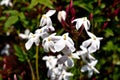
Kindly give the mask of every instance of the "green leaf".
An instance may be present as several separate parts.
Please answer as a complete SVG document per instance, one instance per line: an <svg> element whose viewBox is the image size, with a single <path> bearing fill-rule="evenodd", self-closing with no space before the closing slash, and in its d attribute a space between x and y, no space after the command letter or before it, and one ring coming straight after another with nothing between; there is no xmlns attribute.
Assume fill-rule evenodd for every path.
<svg viewBox="0 0 120 80"><path fill-rule="evenodd" d="M104 17L100 16L98 17L94 17L94 21L97 22L102 22L109 21L111 20Z"/></svg>
<svg viewBox="0 0 120 80"><path fill-rule="evenodd" d="M111 36L114 36L114 34L112 30L108 28L108 29L105 30L105 37L107 37L107 38Z"/></svg>
<svg viewBox="0 0 120 80"><path fill-rule="evenodd" d="M31 0L31 4L30 4L29 8L33 8L34 6L38 4L38 0Z"/></svg>
<svg viewBox="0 0 120 80"><path fill-rule="evenodd" d="M7 10L2 13L7 13L11 15L15 15L14 16L19 14L20 13L16 10Z"/></svg>
<svg viewBox="0 0 120 80"><path fill-rule="evenodd" d="M51 1L49 0L32 0L30 5L29 8L33 8L35 6L39 3L48 7L52 9L53 9L53 5Z"/></svg>
<svg viewBox="0 0 120 80"><path fill-rule="evenodd" d="M7 19L5 18L7 17L4 16L0 17L0 21Z"/></svg>
<svg viewBox="0 0 120 80"><path fill-rule="evenodd" d="M53 9L53 5L51 0L38 0L40 4L42 4L52 9Z"/></svg>
<svg viewBox="0 0 120 80"><path fill-rule="evenodd" d="M26 59L26 55L24 55L24 53L20 47L16 45L14 45L14 48L16 52L15 55L17 56L19 61L24 62Z"/></svg>
<svg viewBox="0 0 120 80"><path fill-rule="evenodd" d="M23 12L19 13L20 20L25 20L26 18Z"/></svg>
<svg viewBox="0 0 120 80"><path fill-rule="evenodd" d="M103 48L103 50L108 51L116 51L118 48L119 47L112 42L113 41L108 41L107 43Z"/></svg>
<svg viewBox="0 0 120 80"><path fill-rule="evenodd" d="M5 23L4 27L5 25L4 29L7 30L11 25L15 24L18 20L18 16L10 16Z"/></svg>

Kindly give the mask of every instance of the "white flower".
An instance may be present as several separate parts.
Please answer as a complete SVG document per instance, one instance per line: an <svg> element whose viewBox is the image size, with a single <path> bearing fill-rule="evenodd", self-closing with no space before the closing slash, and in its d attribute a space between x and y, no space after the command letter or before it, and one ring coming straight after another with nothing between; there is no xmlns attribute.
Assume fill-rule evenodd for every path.
<svg viewBox="0 0 120 80"><path fill-rule="evenodd" d="M67 54L62 56L58 59L58 64L65 64L67 68L68 67L73 67L74 65L74 63L73 58L78 59L80 59L79 55L76 53L69 53L71 54Z"/></svg>
<svg viewBox="0 0 120 80"><path fill-rule="evenodd" d="M50 69L56 68L55 67L57 64L57 58L56 58L53 56L45 56L41 59L46 60L46 66Z"/></svg>
<svg viewBox="0 0 120 80"><path fill-rule="evenodd" d="M35 33L40 35L40 36L43 40L44 38L49 36L48 32L51 32L55 30L53 26L45 26L41 28L36 30Z"/></svg>
<svg viewBox="0 0 120 80"><path fill-rule="evenodd" d="M85 29L87 31L88 31L90 27L90 23L88 19L86 18L88 17L82 17L84 18L79 18L72 21L73 22L71 23L76 22L76 28L78 31L83 24Z"/></svg>
<svg viewBox="0 0 120 80"><path fill-rule="evenodd" d="M87 40L82 43L82 46L87 48L88 46L88 49L89 53L93 53L94 52L100 48L100 40L104 38L100 37L97 37L93 34L91 32L87 32L90 38L90 39Z"/></svg>
<svg viewBox="0 0 120 80"><path fill-rule="evenodd" d="M69 77L72 76L73 76L73 74L69 72L66 72L64 69L58 79L59 80L69 80Z"/></svg>
<svg viewBox="0 0 120 80"><path fill-rule="evenodd" d="M2 0L0 3L0 5L11 6L12 8L13 4L11 2L11 0Z"/></svg>
<svg viewBox="0 0 120 80"><path fill-rule="evenodd" d="M83 55L87 53L88 53L88 51L86 47L81 46L79 47L83 50L77 51L75 52L79 55Z"/></svg>
<svg viewBox="0 0 120 80"><path fill-rule="evenodd" d="M6 54L8 56L10 54L9 51L10 45L8 44L7 43L1 52L1 54Z"/></svg>
<svg viewBox="0 0 120 80"><path fill-rule="evenodd" d="M35 45L38 46L39 46L40 38L39 40L39 36L41 35L37 34L30 33L29 35L29 39L28 40L25 44L25 47L28 51L30 49L34 42L35 42Z"/></svg>
<svg viewBox="0 0 120 80"><path fill-rule="evenodd" d="M96 65L98 61L96 60L94 61L93 61L90 63L88 63L81 68L81 72L89 71L88 72L88 77L91 77L93 74L93 72L99 73L99 71L95 68L95 64Z"/></svg>
<svg viewBox="0 0 120 80"><path fill-rule="evenodd" d="M55 47L54 49L55 42L57 42L60 38L60 36L56 36L55 37L56 33L54 33L49 36L43 39L42 44L43 47L45 52L49 52L50 49L52 52L56 52Z"/></svg>
<svg viewBox="0 0 120 80"><path fill-rule="evenodd" d="M20 32L19 37L21 37L23 39L28 39L30 32L29 28L28 30L27 28L24 33L25 34L21 33Z"/></svg>
<svg viewBox="0 0 120 80"><path fill-rule="evenodd" d="M67 33L63 34L60 40L55 43L55 50L58 52L62 50L66 47L68 47L71 51L72 52L76 51L75 50L74 43L72 39L68 36L69 34L70 33Z"/></svg>
<svg viewBox="0 0 120 80"><path fill-rule="evenodd" d="M41 19L40 22L40 26L45 26L45 25L49 26L52 25L52 20L51 22L50 16L51 16L57 11L53 10L49 10L46 14L43 14Z"/></svg>
<svg viewBox="0 0 120 80"><path fill-rule="evenodd" d="M58 12L58 16L57 16L59 21L61 22L62 20L65 21L66 17L66 12L63 10Z"/></svg>

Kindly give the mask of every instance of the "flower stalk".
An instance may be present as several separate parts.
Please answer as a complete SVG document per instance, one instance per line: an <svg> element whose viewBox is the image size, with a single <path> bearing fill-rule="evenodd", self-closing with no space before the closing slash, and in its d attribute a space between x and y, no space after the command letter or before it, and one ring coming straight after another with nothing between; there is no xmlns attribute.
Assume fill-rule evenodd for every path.
<svg viewBox="0 0 120 80"><path fill-rule="evenodd" d="M38 46L36 46L36 73L37 79L35 80L40 80L39 76L38 63L38 57L39 59L38 54L38 49L39 51Z"/></svg>

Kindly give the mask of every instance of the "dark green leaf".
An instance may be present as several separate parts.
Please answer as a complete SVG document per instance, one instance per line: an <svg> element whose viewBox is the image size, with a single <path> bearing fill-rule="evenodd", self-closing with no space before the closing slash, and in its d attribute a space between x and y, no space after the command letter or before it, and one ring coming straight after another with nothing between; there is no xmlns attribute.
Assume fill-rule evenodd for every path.
<svg viewBox="0 0 120 80"><path fill-rule="evenodd" d="M18 61L19 60L22 62L26 60L26 56L20 47L16 45L14 45L14 48L16 52L16 54L14 54L18 57Z"/></svg>
<svg viewBox="0 0 120 80"><path fill-rule="evenodd" d="M11 25L15 24L18 20L18 16L10 16L5 23L5 25L4 29L7 30Z"/></svg>

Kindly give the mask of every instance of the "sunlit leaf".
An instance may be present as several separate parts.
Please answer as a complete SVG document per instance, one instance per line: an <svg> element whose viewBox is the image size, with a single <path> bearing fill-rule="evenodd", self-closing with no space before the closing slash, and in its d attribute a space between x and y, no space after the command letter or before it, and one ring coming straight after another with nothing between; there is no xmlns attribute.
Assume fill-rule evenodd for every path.
<svg viewBox="0 0 120 80"><path fill-rule="evenodd" d="M112 30L110 29L106 29L105 32L105 37L107 37L107 38L111 36L114 36L114 34Z"/></svg>
<svg viewBox="0 0 120 80"><path fill-rule="evenodd" d="M10 16L5 23L4 27L5 25L4 29L7 30L11 25L15 24L18 20L18 16Z"/></svg>

